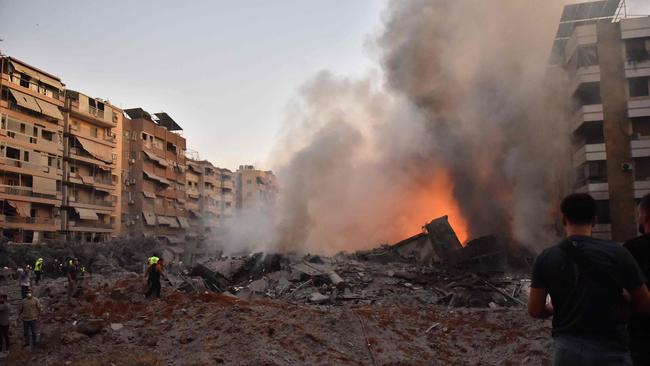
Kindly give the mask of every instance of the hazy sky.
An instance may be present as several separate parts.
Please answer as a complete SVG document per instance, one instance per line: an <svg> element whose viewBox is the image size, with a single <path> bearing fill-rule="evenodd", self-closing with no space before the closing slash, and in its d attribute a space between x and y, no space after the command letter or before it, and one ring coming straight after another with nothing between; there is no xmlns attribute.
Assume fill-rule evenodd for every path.
<svg viewBox="0 0 650 366"><path fill-rule="evenodd" d="M61 77L68 87L96 97L105 98L121 108L142 107L151 112L166 111L183 127L188 147L219 166L232 168L245 163L264 164L283 122L286 105L305 81L324 68L340 75L354 77L377 65L364 46L369 36L381 29L381 13L386 0L319 0L157 1L0 0L0 51ZM650 3L646 0L628 0L629 14L650 14Z"/></svg>

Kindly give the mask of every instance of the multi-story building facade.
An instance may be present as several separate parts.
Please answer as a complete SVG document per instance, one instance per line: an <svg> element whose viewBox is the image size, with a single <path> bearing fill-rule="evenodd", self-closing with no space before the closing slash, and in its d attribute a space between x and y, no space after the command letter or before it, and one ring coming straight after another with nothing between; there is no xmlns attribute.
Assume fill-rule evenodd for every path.
<svg viewBox="0 0 650 366"><path fill-rule="evenodd" d="M59 211L62 199L61 189L63 158L63 136L64 118L59 108L64 106L64 86L59 78L11 57L0 57L0 210L0 233L14 242L27 243L37 243L49 238L54 238L61 227Z"/></svg>
<svg viewBox="0 0 650 366"><path fill-rule="evenodd" d="M576 192L589 192L598 202L598 221L594 229L595 235L617 241L624 241L636 235L637 229L635 217L636 201L650 190L650 17L616 19L615 12L619 2L610 0L569 5L565 7L554 48L554 58L568 76L568 90L573 106L568 119L571 131L573 172L571 189ZM597 9L601 9L607 13L598 13Z"/></svg>
<svg viewBox="0 0 650 366"><path fill-rule="evenodd" d="M62 229L70 239L91 242L104 241L120 234L121 196L121 186L120 182L122 161L119 159L123 113L120 109L101 99L90 97L74 90L65 90L64 125L64 145L62 221Z"/></svg>
<svg viewBox="0 0 650 366"><path fill-rule="evenodd" d="M123 127L122 160L122 179L123 183L122 198L122 232L131 236L139 236L154 237L171 244L179 244L184 242L186 233L190 226L187 216L186 201L186 140L177 132L183 129L166 113L154 113L155 118L141 108L125 109L128 118L124 118Z"/></svg>
<svg viewBox="0 0 650 366"><path fill-rule="evenodd" d="M251 165L240 165L238 170L235 173L235 177L236 185L235 189L236 199L236 209L254 209L274 206L278 191L277 181L275 176L272 171L264 171L256 169Z"/></svg>
<svg viewBox="0 0 650 366"><path fill-rule="evenodd" d="M196 237L200 240L215 242L219 240L219 232L225 220L233 216L234 200L232 173L230 170L216 167L207 160L194 160L188 159L187 166L187 202L186 207L188 211L191 230L191 238Z"/></svg>

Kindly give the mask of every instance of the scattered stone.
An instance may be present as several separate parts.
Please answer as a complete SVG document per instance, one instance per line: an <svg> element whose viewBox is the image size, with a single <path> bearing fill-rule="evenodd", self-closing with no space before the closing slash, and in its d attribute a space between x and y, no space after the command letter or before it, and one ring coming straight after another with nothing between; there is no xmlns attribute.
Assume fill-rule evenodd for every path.
<svg viewBox="0 0 650 366"><path fill-rule="evenodd" d="M329 302L332 299L328 296L324 295L319 292L315 292L310 295L309 300L310 302L318 304Z"/></svg>
<svg viewBox="0 0 650 366"><path fill-rule="evenodd" d="M123 329L124 327L124 325L120 323L112 323L111 325L110 323L110 328L114 331L119 331Z"/></svg>
<svg viewBox="0 0 650 366"><path fill-rule="evenodd" d="M61 343L65 345L76 344L89 338L88 337L88 336L84 334L80 333L76 331L68 331L70 332L66 332L61 335Z"/></svg>

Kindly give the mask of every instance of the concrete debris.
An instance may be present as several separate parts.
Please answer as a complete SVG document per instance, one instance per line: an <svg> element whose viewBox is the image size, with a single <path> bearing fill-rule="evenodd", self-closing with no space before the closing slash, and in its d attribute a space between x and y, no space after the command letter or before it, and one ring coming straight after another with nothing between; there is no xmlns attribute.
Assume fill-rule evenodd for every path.
<svg viewBox="0 0 650 366"><path fill-rule="evenodd" d="M324 295L319 292L315 292L310 295L309 300L311 302L317 304L322 304L330 301L330 296L328 296Z"/></svg>
<svg viewBox="0 0 650 366"><path fill-rule="evenodd" d="M88 337L88 336L84 334L74 331L70 331L62 334L60 339L62 344L65 345L76 344L89 338Z"/></svg>

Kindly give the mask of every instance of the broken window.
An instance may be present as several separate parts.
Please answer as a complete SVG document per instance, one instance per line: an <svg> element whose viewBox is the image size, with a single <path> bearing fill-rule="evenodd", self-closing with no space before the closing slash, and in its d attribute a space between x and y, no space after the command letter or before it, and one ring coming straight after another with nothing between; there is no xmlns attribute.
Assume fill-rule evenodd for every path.
<svg viewBox="0 0 650 366"><path fill-rule="evenodd" d="M176 145L173 144L169 142L167 142L167 151L172 152L173 152L175 155L177 151L176 149Z"/></svg>
<svg viewBox="0 0 650 366"><path fill-rule="evenodd" d="M579 68L591 66L599 64L597 48L594 44L589 46L583 46L578 48L577 55L578 58L577 63L577 67Z"/></svg>
<svg viewBox="0 0 650 366"><path fill-rule="evenodd" d="M626 56L628 61L633 63L638 62L642 62L650 59L650 53L646 47L647 42L650 38L635 38L633 39L629 39L625 41Z"/></svg>
<svg viewBox="0 0 650 366"><path fill-rule="evenodd" d="M147 138L147 134L143 132L141 135L142 140L145 140L146 142Z"/></svg>
<svg viewBox="0 0 650 366"><path fill-rule="evenodd" d="M20 86L27 88L29 88L30 84L30 76L29 76L25 74L21 74L20 81Z"/></svg>
<svg viewBox="0 0 650 366"><path fill-rule="evenodd" d="M629 78L628 80L630 97L639 97L646 96L650 95L649 87L649 83L650 77L638 77L636 78Z"/></svg>

